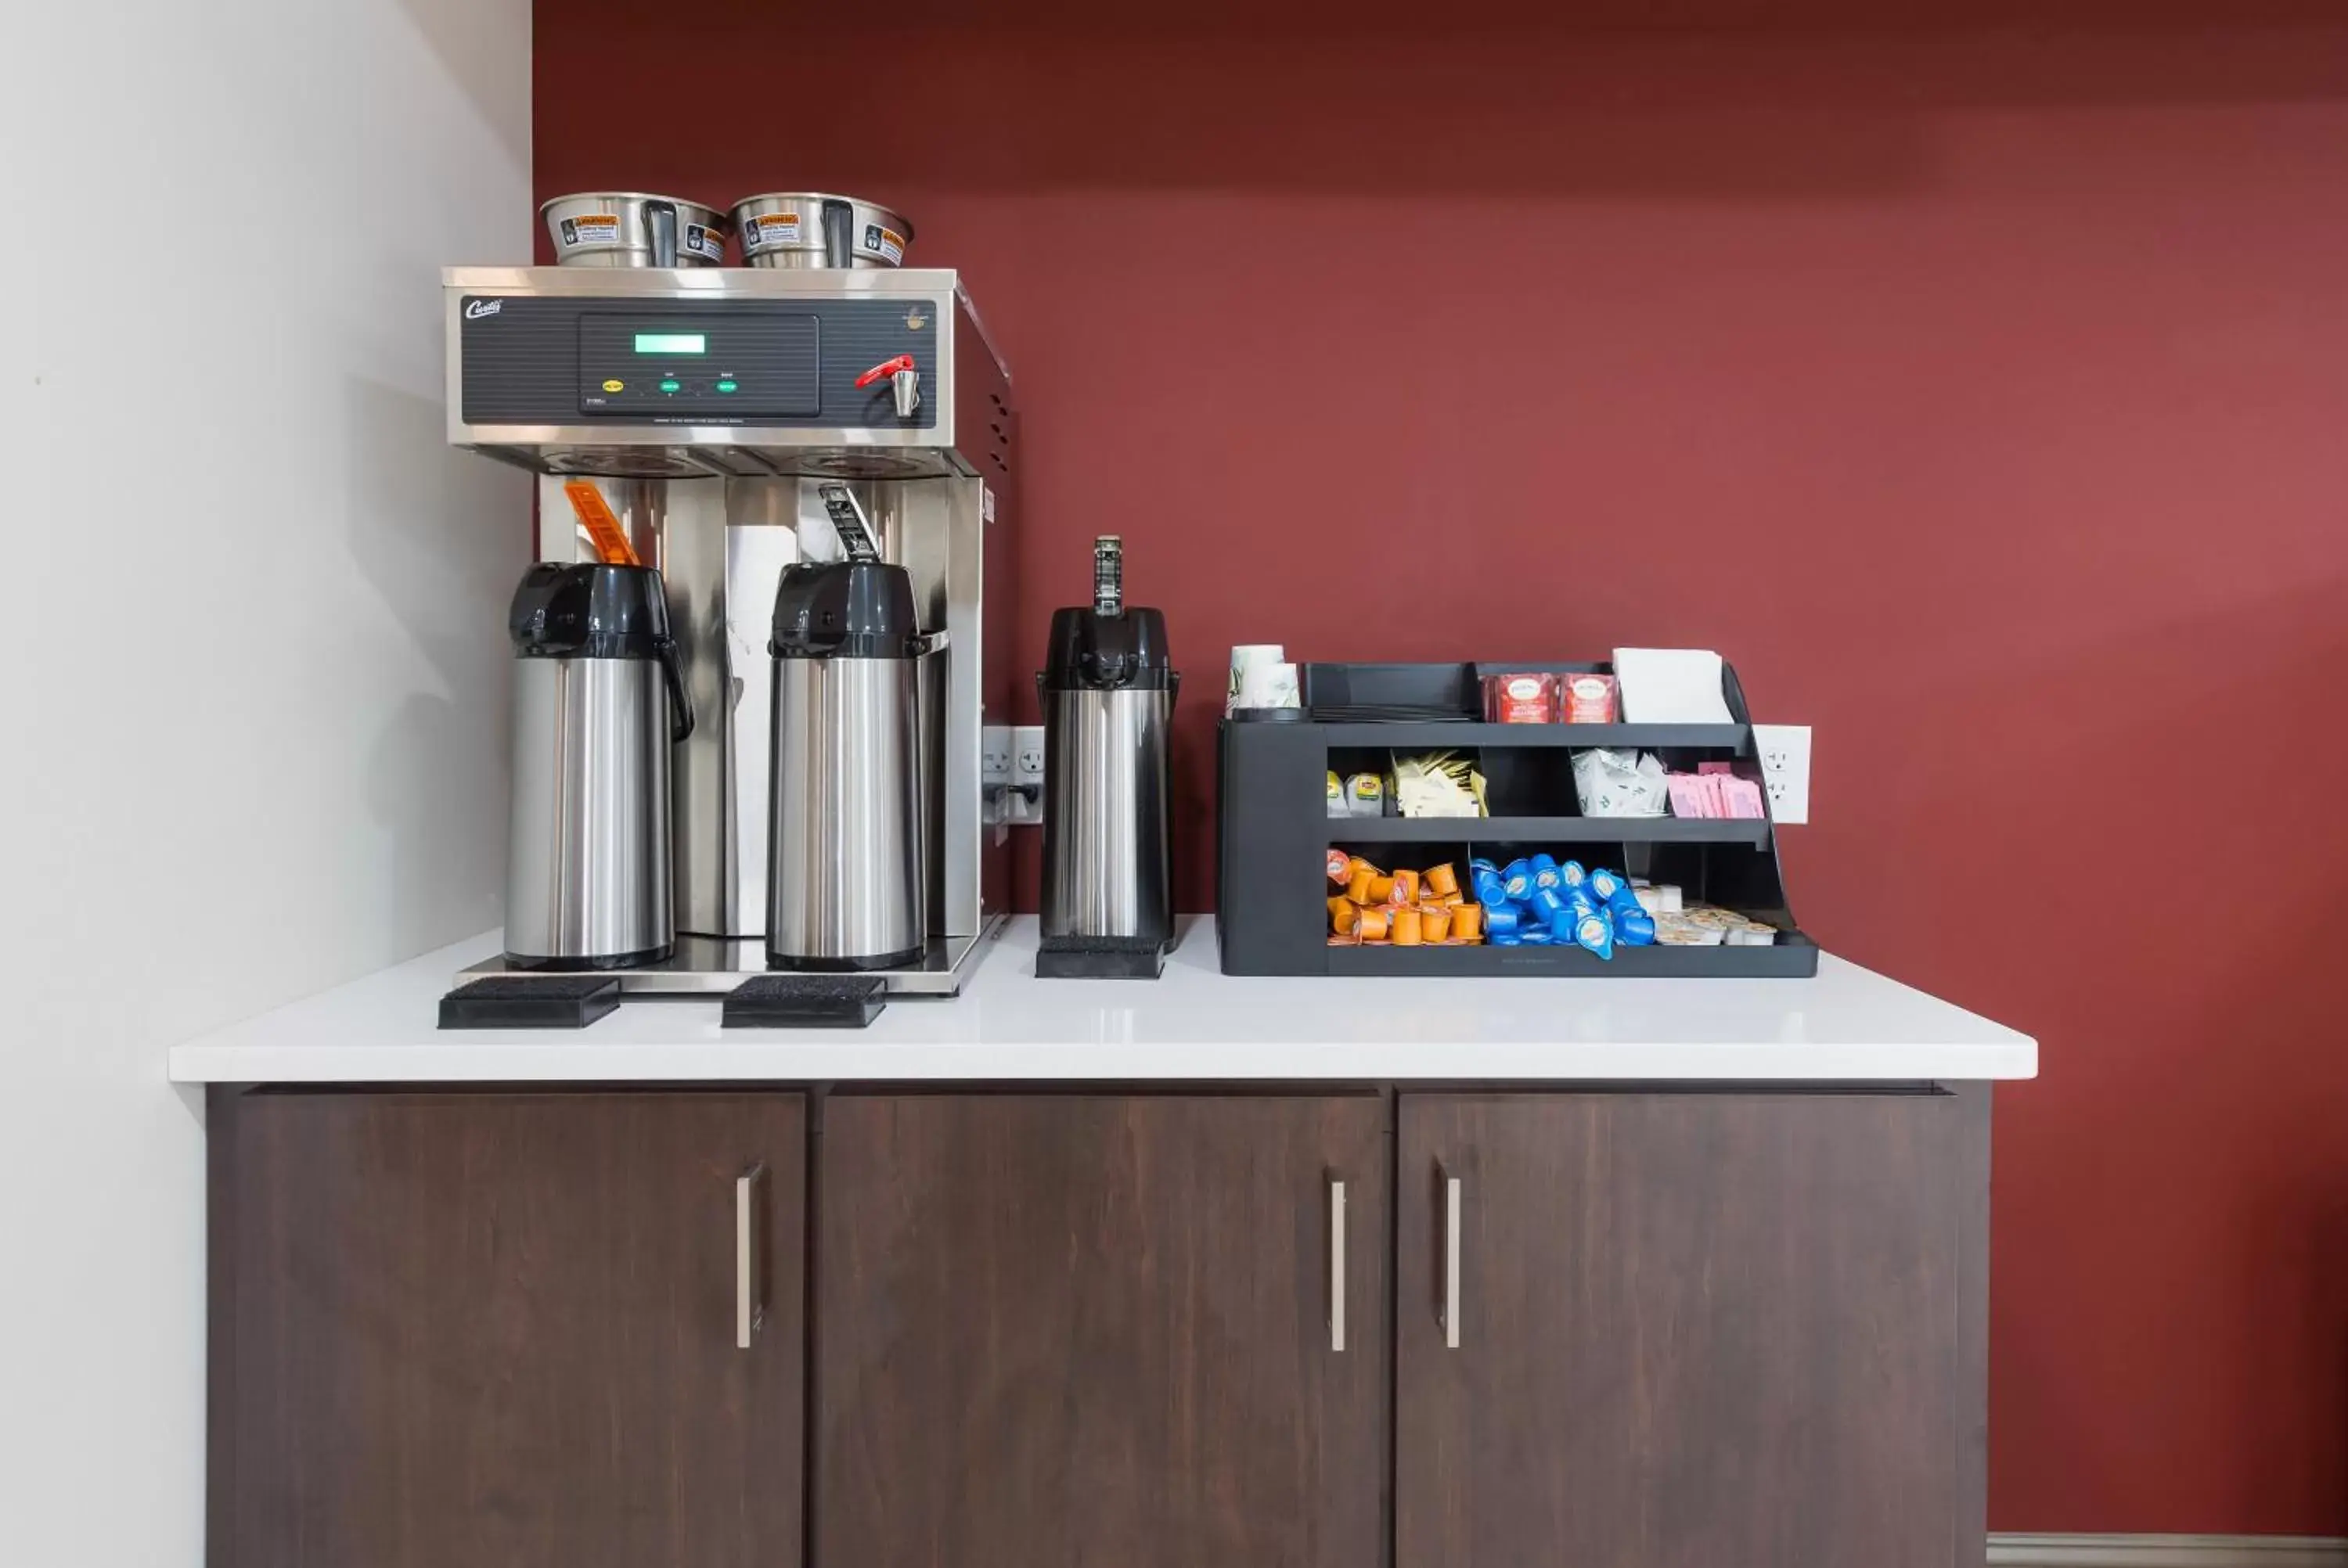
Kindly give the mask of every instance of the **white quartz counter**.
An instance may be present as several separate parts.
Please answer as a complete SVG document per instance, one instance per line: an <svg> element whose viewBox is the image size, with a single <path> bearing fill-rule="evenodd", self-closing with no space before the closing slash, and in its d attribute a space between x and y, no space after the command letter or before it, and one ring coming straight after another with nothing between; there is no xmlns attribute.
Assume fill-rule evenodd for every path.
<svg viewBox="0 0 2348 1568"><path fill-rule="evenodd" d="M171 1049L170 1075L175 1081L314 1082L1014 1081L1894 1081L2018 1079L2036 1074L2034 1040L1828 954L1813 979L1334 979L1231 978L1219 973L1211 918L1191 918L1159 981L1039 980L1034 975L1035 921L1012 920L957 999L895 999L867 1030L722 1030L716 1000L634 999L582 1030L438 1030L436 1006L460 968L496 953L496 933L481 936Z"/></svg>

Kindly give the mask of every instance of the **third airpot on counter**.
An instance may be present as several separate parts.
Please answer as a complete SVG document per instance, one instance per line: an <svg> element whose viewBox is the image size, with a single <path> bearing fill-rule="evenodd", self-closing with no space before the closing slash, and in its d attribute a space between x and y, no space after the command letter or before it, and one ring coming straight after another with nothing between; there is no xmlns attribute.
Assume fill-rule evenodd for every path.
<svg viewBox="0 0 2348 1568"><path fill-rule="evenodd" d="M1094 602L1055 611L1038 693L1045 729L1045 808L1039 976L1156 979L1173 939L1169 733L1180 678L1173 670L1161 611L1124 603L1122 538L1106 535L1095 541Z"/></svg>

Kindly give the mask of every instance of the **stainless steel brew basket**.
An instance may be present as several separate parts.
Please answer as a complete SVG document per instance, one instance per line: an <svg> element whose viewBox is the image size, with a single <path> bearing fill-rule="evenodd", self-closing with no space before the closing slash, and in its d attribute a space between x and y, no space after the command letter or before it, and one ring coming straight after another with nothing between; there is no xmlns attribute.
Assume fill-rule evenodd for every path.
<svg viewBox="0 0 2348 1568"><path fill-rule="evenodd" d="M741 199L733 207L733 219L744 257L751 266L776 268L893 268L901 265L913 235L911 222L890 209L860 199L819 193L771 193Z"/></svg>
<svg viewBox="0 0 2348 1568"><path fill-rule="evenodd" d="M561 265L613 268L700 267L720 264L731 221L716 210L681 198L631 192L590 192L556 197L541 207Z"/></svg>

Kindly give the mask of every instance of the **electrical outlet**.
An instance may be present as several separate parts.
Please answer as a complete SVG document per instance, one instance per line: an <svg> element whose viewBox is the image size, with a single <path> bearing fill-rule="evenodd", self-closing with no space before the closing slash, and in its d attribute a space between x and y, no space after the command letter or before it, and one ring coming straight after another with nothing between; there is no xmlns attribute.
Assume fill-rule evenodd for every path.
<svg viewBox="0 0 2348 1568"><path fill-rule="evenodd" d="M1042 725L1021 725L1013 732L1012 783L1015 784L1033 784L1041 787L1045 775L1045 731Z"/></svg>
<svg viewBox="0 0 2348 1568"><path fill-rule="evenodd" d="M1754 724L1754 735L1774 821L1780 825L1797 825L1808 822L1812 741L1811 726L1802 725Z"/></svg>
<svg viewBox="0 0 2348 1568"><path fill-rule="evenodd" d="M981 783L983 786L1008 785L1013 782L1013 730L1011 726L983 725L981 733Z"/></svg>

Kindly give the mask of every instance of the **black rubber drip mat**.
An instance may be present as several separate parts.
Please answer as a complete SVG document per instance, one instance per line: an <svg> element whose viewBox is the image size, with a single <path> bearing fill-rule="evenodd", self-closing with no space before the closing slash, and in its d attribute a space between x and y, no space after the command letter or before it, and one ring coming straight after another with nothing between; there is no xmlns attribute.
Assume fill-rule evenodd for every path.
<svg viewBox="0 0 2348 1568"><path fill-rule="evenodd" d="M618 1008L621 998L620 982L606 973L537 978L486 977L469 982L444 995L439 1003L438 1028L445 1030L488 1029L582 1029Z"/></svg>
<svg viewBox="0 0 2348 1568"><path fill-rule="evenodd" d="M725 997L721 1020L723 1028L861 1028L869 1026L885 1007L886 985L883 979L854 975L770 975L749 978Z"/></svg>
<svg viewBox="0 0 2348 1568"><path fill-rule="evenodd" d="M1045 937L1039 944L1036 964L1036 976L1045 979L1156 979L1161 977L1167 947L1156 938L1097 937Z"/></svg>

